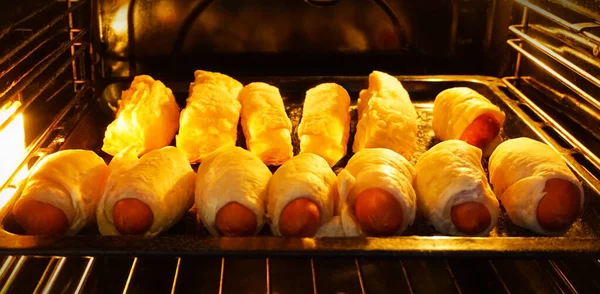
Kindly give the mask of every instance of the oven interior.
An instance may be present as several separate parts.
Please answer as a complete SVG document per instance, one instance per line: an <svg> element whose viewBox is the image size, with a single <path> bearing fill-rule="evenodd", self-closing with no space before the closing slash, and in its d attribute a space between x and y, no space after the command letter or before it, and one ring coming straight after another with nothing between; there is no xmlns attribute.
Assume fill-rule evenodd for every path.
<svg viewBox="0 0 600 294"><path fill-rule="evenodd" d="M331 0L279 1L264 0L248 3L227 0L153 1L119 0L38 1L25 0L16 4L0 3L0 108L0 185L0 209L2 217L0 285L1 293L58 292L114 293L210 292L259 293L364 293L368 292L453 293L491 291L501 293L597 293L600 287L595 278L600 272L599 254L600 214L597 196L600 189L600 102L600 10L595 0L439 1ZM150 74L173 88L180 106L185 105L186 91L194 69L200 68L222 72L246 82L261 80L281 87L291 117L298 113L304 91L318 82L334 80L347 88L353 98L366 84L365 76L375 68L399 76L426 120L427 107L439 90L463 84L487 93L513 115L507 136L525 135L540 139L558 150L585 184L588 203L581 221L563 238L540 238L502 226L494 237L481 240L397 238L376 243L375 250L369 250L358 240L327 240L308 246L303 241L264 237L227 240L205 237L188 217L158 242L139 239L118 240L101 238L94 232L59 240L23 236L10 217L10 208L28 171L39 158L61 149L80 148L98 150L120 92L136 74ZM418 236L435 236L430 227L414 227Z"/></svg>

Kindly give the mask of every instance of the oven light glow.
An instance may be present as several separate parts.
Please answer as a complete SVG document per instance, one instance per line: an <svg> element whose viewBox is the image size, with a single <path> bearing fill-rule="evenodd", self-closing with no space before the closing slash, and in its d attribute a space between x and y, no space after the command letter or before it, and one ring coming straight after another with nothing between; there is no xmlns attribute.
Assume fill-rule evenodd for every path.
<svg viewBox="0 0 600 294"><path fill-rule="evenodd" d="M122 35L126 33L128 28L127 27L128 5L124 5L120 8L119 8L115 15L111 24L111 27L113 31L116 35Z"/></svg>
<svg viewBox="0 0 600 294"><path fill-rule="evenodd" d="M25 139L23 118L22 114L18 114L11 123L7 125L4 129L0 130L0 184L4 184L18 166L20 162L25 154ZM18 100L0 108L0 123L4 122L13 114L17 111L21 104ZM24 166L18 173L13 180L13 184L27 177L28 171L27 166ZM2 199L0 199L0 206L1 208Z"/></svg>

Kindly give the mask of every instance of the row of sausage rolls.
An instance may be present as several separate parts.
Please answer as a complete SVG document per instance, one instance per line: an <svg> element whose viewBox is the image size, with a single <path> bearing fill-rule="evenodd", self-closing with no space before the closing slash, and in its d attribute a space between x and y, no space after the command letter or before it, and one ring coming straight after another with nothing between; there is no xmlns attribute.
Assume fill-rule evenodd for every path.
<svg viewBox="0 0 600 294"><path fill-rule="evenodd" d="M200 162L210 153L221 147L235 145L237 138L237 125L240 118L248 149L268 165L280 165L292 156L291 133L292 125L286 114L282 98L277 88L264 83L251 83L245 87L233 78L222 74L198 70L195 74L195 81L191 83L187 103L181 114L171 90L162 83L147 76L137 76L128 90L122 93L115 120L108 126L102 150L113 156L130 145L137 145L136 154L141 155L151 150L169 145L178 130L175 143L186 155L190 163ZM415 148L417 133L417 115L407 92L396 78L375 70L369 77L369 87L360 93L358 108L359 120L353 148L354 153L366 148L389 148L409 158ZM349 137L350 121L349 109L350 97L343 87L334 83L325 83L308 90L304 102L302 117L298 130L301 153L314 153L324 157L331 167L345 156Z"/></svg>
<svg viewBox="0 0 600 294"><path fill-rule="evenodd" d="M75 150L61 151L43 158L34 168L13 211L15 218L28 234L45 235L74 234L97 219L100 232L105 235L131 234L153 236L170 228L186 213L196 199L199 217L212 235L243 236L256 234L268 220L275 236L376 236L399 235L414 221L416 208L440 232L445 234L481 236L487 235L497 222L499 207L496 195L515 224L543 235L558 235L567 231L583 209L584 196L582 187L560 156L548 146L527 138L506 140L498 146L490 158L489 167L494 193L490 190L481 162L481 150L462 141L452 140L441 142L423 154L414 168L402 155L385 148L367 148L356 153L336 178L327 161L312 153L300 154L283 164L273 175L257 156L239 147L222 147L208 156L195 176L184 153L173 146L151 151L138 158L135 146L130 146L117 155L107 168L103 160L91 151Z"/></svg>

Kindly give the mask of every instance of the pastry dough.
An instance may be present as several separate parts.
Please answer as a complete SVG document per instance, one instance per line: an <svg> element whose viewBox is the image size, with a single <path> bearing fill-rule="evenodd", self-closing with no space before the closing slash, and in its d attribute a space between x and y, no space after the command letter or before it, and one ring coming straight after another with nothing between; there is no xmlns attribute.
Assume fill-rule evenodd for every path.
<svg viewBox="0 0 600 294"><path fill-rule="evenodd" d="M197 70L195 74L195 80L190 86L190 92L185 109L181 113L179 134L177 135L176 142L177 147L184 151L190 163L200 162L211 152L223 146L235 146L237 138L237 129L241 107L238 96L243 87L241 83L230 77L219 73Z"/></svg>
<svg viewBox="0 0 600 294"><path fill-rule="evenodd" d="M241 123L244 133L248 150L259 157L266 165L280 165L289 159L293 156L293 147L291 143L291 135L292 125L285 111L283 101L278 88L264 83L251 83L243 88L239 96L242 107L241 112Z"/></svg>
<svg viewBox="0 0 600 294"><path fill-rule="evenodd" d="M215 227L215 220L217 213L222 207L231 202L236 202L253 211L256 215L257 225L255 233L258 233L264 224L265 204L267 192L267 186L272 174L264 163L252 153L239 147L222 147L209 155L199 167L196 182L195 198L199 218L212 235L219 236L218 231Z"/></svg>
<svg viewBox="0 0 600 294"><path fill-rule="evenodd" d="M416 147L418 129L417 124L417 114L407 92L396 78L385 73L377 71L374 71L369 77L369 88L361 91L357 106L359 119L353 145L353 150L355 153L365 148L388 148L402 155L406 158L410 159Z"/></svg>
<svg viewBox="0 0 600 294"><path fill-rule="evenodd" d="M505 208L512 222L540 234L549 235L559 235L565 232L550 232L541 227L537 219L537 208L540 201L545 195L544 189L546 182L551 179L563 179L575 184L579 189L581 197L581 208L583 208L584 200L583 188L578 180L558 154L546 144L524 137L505 141L498 146L491 156L489 162L490 179L495 193Z"/></svg>
<svg viewBox="0 0 600 294"><path fill-rule="evenodd" d="M350 122L349 108L350 102L350 98L346 90L341 86L334 83L325 83L317 86L307 91L304 103L302 118L298 128L298 136L300 140L300 153L313 153L325 158L331 167L336 164L346 153L349 134Z"/></svg>
<svg viewBox="0 0 600 294"><path fill-rule="evenodd" d="M434 102L433 117L432 125L435 134L440 140L460 139L466 129L472 124L475 119L484 114L489 114L502 126L505 120L505 114L497 106L493 104L486 98L474 90L466 87L457 87L445 90L438 94ZM493 150L501 141L498 133L498 137L492 141L488 147L484 151L484 155L489 155Z"/></svg>
<svg viewBox="0 0 600 294"><path fill-rule="evenodd" d="M116 202L123 199L132 198L138 199L148 205L151 209L154 217L152 225L144 236L154 236L167 230L180 220L193 204L193 196L195 175L184 153L175 147L169 146L151 151L138 158L133 148L127 148L113 158L109 165L110 175L104 194L98 206L97 215L98 227L102 235L120 235L119 231L115 228L113 220L113 208Z"/></svg>
<svg viewBox="0 0 600 294"><path fill-rule="evenodd" d="M95 221L95 213L98 202L102 195L108 175L108 168L103 159L91 151L83 150L64 150L49 155L40 160L31 171L20 197L15 206L18 206L21 200L35 200L53 205L64 212L68 220L69 226L65 234L74 235L87 225Z"/></svg>
<svg viewBox="0 0 600 294"><path fill-rule="evenodd" d="M311 200L319 207L321 218L321 226L329 221L335 212L336 201L338 197L336 184L337 184L336 176L326 161L322 158L314 154L305 153L297 156L284 163L274 174L269 184L267 200L267 210L271 223L271 231L276 236L281 236L279 229L279 217L286 205L298 198L305 197Z"/></svg>
<svg viewBox="0 0 600 294"><path fill-rule="evenodd" d="M179 109L171 90L162 83L146 75L135 76L130 88L122 93L122 97L119 101L119 107L115 119L106 129L102 150L111 155L115 155L130 145L136 145L135 152L137 156L152 150L169 145L173 139L179 126Z"/></svg>
<svg viewBox="0 0 600 294"><path fill-rule="evenodd" d="M354 217L354 206L357 196L363 191L373 188L379 188L391 193L400 204L404 212L403 217L402 227L396 234L401 234L414 221L416 206L416 198L412 183L415 171L414 167L403 157L397 153L391 150L382 148L368 148L357 152L349 161L344 170L342 170L338 176L338 189L340 197L339 203L340 219L343 232L345 236L358 236L363 234Z"/></svg>
<svg viewBox="0 0 600 294"><path fill-rule="evenodd" d="M416 165L416 172L414 187L416 192L419 212L427 218L440 233L454 235L464 235L456 229L451 219L451 208L456 205L467 202L479 202L485 206L490 213L490 224L487 229L477 235L482 236L488 235L495 225L499 214L499 204L489 185L481 163L482 150L459 140L449 140L440 143L431 148L420 157Z"/></svg>

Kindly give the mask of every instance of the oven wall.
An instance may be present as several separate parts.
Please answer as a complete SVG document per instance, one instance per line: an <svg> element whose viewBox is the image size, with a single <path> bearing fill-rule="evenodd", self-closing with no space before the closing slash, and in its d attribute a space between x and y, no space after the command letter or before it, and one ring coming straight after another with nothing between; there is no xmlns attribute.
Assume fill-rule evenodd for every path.
<svg viewBox="0 0 600 294"><path fill-rule="evenodd" d="M146 1L124 0L97 0L96 5L96 46L106 62L102 71L106 77L128 76L144 72L167 78L189 77L194 69L201 68L225 72L235 75L320 75L332 74L349 75L365 74L376 68L398 74L484 74L499 75L507 65L504 43L507 37L512 1L502 0L435 0L425 1L377 0L304 0L277 1L273 0L241 1L225 0L188 0L182 1L164 0Z"/></svg>

